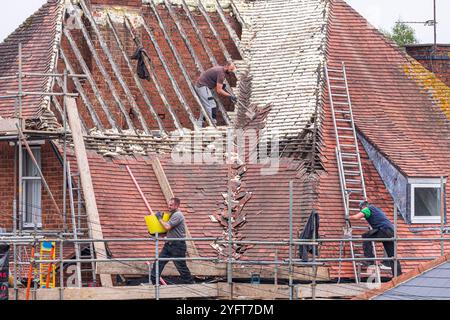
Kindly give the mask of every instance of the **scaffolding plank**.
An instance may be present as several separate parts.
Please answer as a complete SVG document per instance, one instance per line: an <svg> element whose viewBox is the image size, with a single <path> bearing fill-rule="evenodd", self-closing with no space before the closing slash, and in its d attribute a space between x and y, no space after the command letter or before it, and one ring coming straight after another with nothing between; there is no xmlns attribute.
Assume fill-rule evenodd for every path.
<svg viewBox="0 0 450 320"><path fill-rule="evenodd" d="M68 117L68 121L72 132L72 136L78 168L80 175L81 183L85 199L86 213L88 217L89 232L91 238L100 240L103 239L103 234L96 202L95 194L86 151L81 129L81 124L75 100L74 98L67 98L66 103L66 108ZM95 242L94 245L95 251L98 257L107 257L106 247L104 242ZM112 287L112 280L110 275L100 273L100 277L102 285L108 287Z"/></svg>
<svg viewBox="0 0 450 320"><path fill-rule="evenodd" d="M146 285L144 286L132 286L105 288L99 287L67 288L63 288L63 294L64 300L124 300L155 299L155 286ZM189 298L212 298L217 296L218 292L218 284L201 284L159 286L159 298L164 299ZM36 289L36 300L60 300L60 289ZM19 300L24 300L25 296L25 289L19 289ZM12 298L14 297L14 290L10 289L9 293Z"/></svg>
<svg viewBox="0 0 450 320"><path fill-rule="evenodd" d="M102 262L97 263L98 270L106 274L139 275L148 275L149 267L145 262L126 262L126 265L118 261ZM215 277L227 277L227 267L226 263L214 263L210 261L186 261L188 267L193 275ZM260 274L261 278L274 278L275 268L272 266L265 266L257 265L253 266L247 265L243 269L242 265L233 265L233 277L238 278L250 278L253 272ZM293 279L309 281L314 278L312 267L293 266ZM330 281L329 269L326 267L317 267L317 279L324 281ZM172 262L168 262L162 276L177 276L179 274ZM287 268L280 268L278 271L278 279L284 278L286 279L290 276Z"/></svg>
<svg viewBox="0 0 450 320"><path fill-rule="evenodd" d="M6 119L2 118L0 118L0 132L4 133L9 132L17 132L17 128L16 125L19 125L19 121L18 119L10 118Z"/></svg>

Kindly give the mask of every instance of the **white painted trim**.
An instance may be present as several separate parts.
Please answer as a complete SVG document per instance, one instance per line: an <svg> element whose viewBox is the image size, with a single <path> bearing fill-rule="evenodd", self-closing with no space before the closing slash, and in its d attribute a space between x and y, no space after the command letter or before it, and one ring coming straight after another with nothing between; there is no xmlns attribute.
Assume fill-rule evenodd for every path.
<svg viewBox="0 0 450 320"><path fill-rule="evenodd" d="M439 190L438 192L439 196L441 194L440 189L441 187L440 178L437 184L436 182L433 183L417 183L411 184L411 190L410 188L411 196L411 207L410 205L411 211L411 222L414 223L432 223L434 224L441 223L441 217L440 215L434 216L415 216L415 211L414 202L415 198L414 189L417 188L435 188ZM421 179L422 181L426 180L428 182L434 180L434 181L437 179Z"/></svg>
<svg viewBox="0 0 450 320"><path fill-rule="evenodd" d="M408 178L408 183L412 185L413 184L441 184L441 178ZM443 179L443 183L445 184L447 183L447 179L445 176Z"/></svg>

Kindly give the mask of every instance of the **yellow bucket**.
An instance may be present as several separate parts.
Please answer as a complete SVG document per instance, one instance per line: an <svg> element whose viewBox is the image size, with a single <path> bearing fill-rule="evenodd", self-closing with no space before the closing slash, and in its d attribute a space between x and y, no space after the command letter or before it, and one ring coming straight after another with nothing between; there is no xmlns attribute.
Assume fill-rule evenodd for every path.
<svg viewBox="0 0 450 320"><path fill-rule="evenodd" d="M159 221L155 215L150 215L148 216L144 216L145 221L148 229L148 232L151 234L162 233L166 233L167 231ZM164 213L163 216L163 221L167 222L170 218L170 214L168 213Z"/></svg>

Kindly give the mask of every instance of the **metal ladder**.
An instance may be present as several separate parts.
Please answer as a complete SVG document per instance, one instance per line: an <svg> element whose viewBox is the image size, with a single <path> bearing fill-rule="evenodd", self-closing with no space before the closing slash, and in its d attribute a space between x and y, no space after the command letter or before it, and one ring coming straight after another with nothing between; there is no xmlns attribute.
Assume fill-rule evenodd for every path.
<svg viewBox="0 0 450 320"><path fill-rule="evenodd" d="M79 173L71 174L70 163L67 166L67 171L69 195L72 225L72 229L74 236L74 240L78 240L80 234L85 234L90 238L91 238L88 226L83 228L83 224L88 225L87 216L82 210L83 206L80 177ZM83 274L89 273L92 278L95 286L96 281L95 262L87 263L91 266L88 268L83 268L83 265L87 265L85 263L77 262L76 274L77 282L79 287L83 287ZM75 242L75 255L77 260L87 259L91 260L95 258L93 256L94 249L92 243L89 243L88 248L82 248L81 243ZM75 208L74 191L76 194L77 204L77 208ZM75 187L74 180L75 176L78 181L78 186ZM88 250L85 249L89 249L88 254L82 254Z"/></svg>
<svg viewBox="0 0 450 320"><path fill-rule="evenodd" d="M356 258L365 257L360 253L355 253L356 248L362 249L362 242L357 242L353 243L352 239L361 238L361 235L354 235L353 230L370 230L370 227L364 226L351 226L349 219L350 214L355 214L359 212L359 203L367 199L366 190L359 149L347 79L345 64L343 63L338 67L329 67L326 63L325 68L325 72L332 115L336 139L336 153L342 198L344 203L346 227L344 227L344 238L348 239L356 284L360 282L361 270L361 263L354 260ZM345 244L341 241L339 249L340 257ZM376 260L377 280L380 280L378 263ZM339 279L340 277L341 265L342 261L339 261ZM376 258L376 248L372 242L375 256Z"/></svg>

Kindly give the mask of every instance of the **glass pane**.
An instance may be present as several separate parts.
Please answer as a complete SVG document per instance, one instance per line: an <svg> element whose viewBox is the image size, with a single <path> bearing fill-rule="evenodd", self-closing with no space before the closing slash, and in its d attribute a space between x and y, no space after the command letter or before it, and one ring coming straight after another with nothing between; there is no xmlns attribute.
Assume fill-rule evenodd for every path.
<svg viewBox="0 0 450 320"><path fill-rule="evenodd" d="M24 197L25 201L24 205L25 213L25 222L28 223L35 223L33 222L41 223L41 182L38 180L29 180L25 182L25 195Z"/></svg>
<svg viewBox="0 0 450 320"><path fill-rule="evenodd" d="M39 175L38 171L33 161L29 155L26 149L24 149L23 152L23 158L24 162L23 171L23 176L28 177L38 177ZM40 155L40 149L38 148L31 148L33 155L39 166L41 166Z"/></svg>
<svg viewBox="0 0 450 320"><path fill-rule="evenodd" d="M414 190L414 216L440 216L439 209L439 200L440 188L429 188L415 187Z"/></svg>

